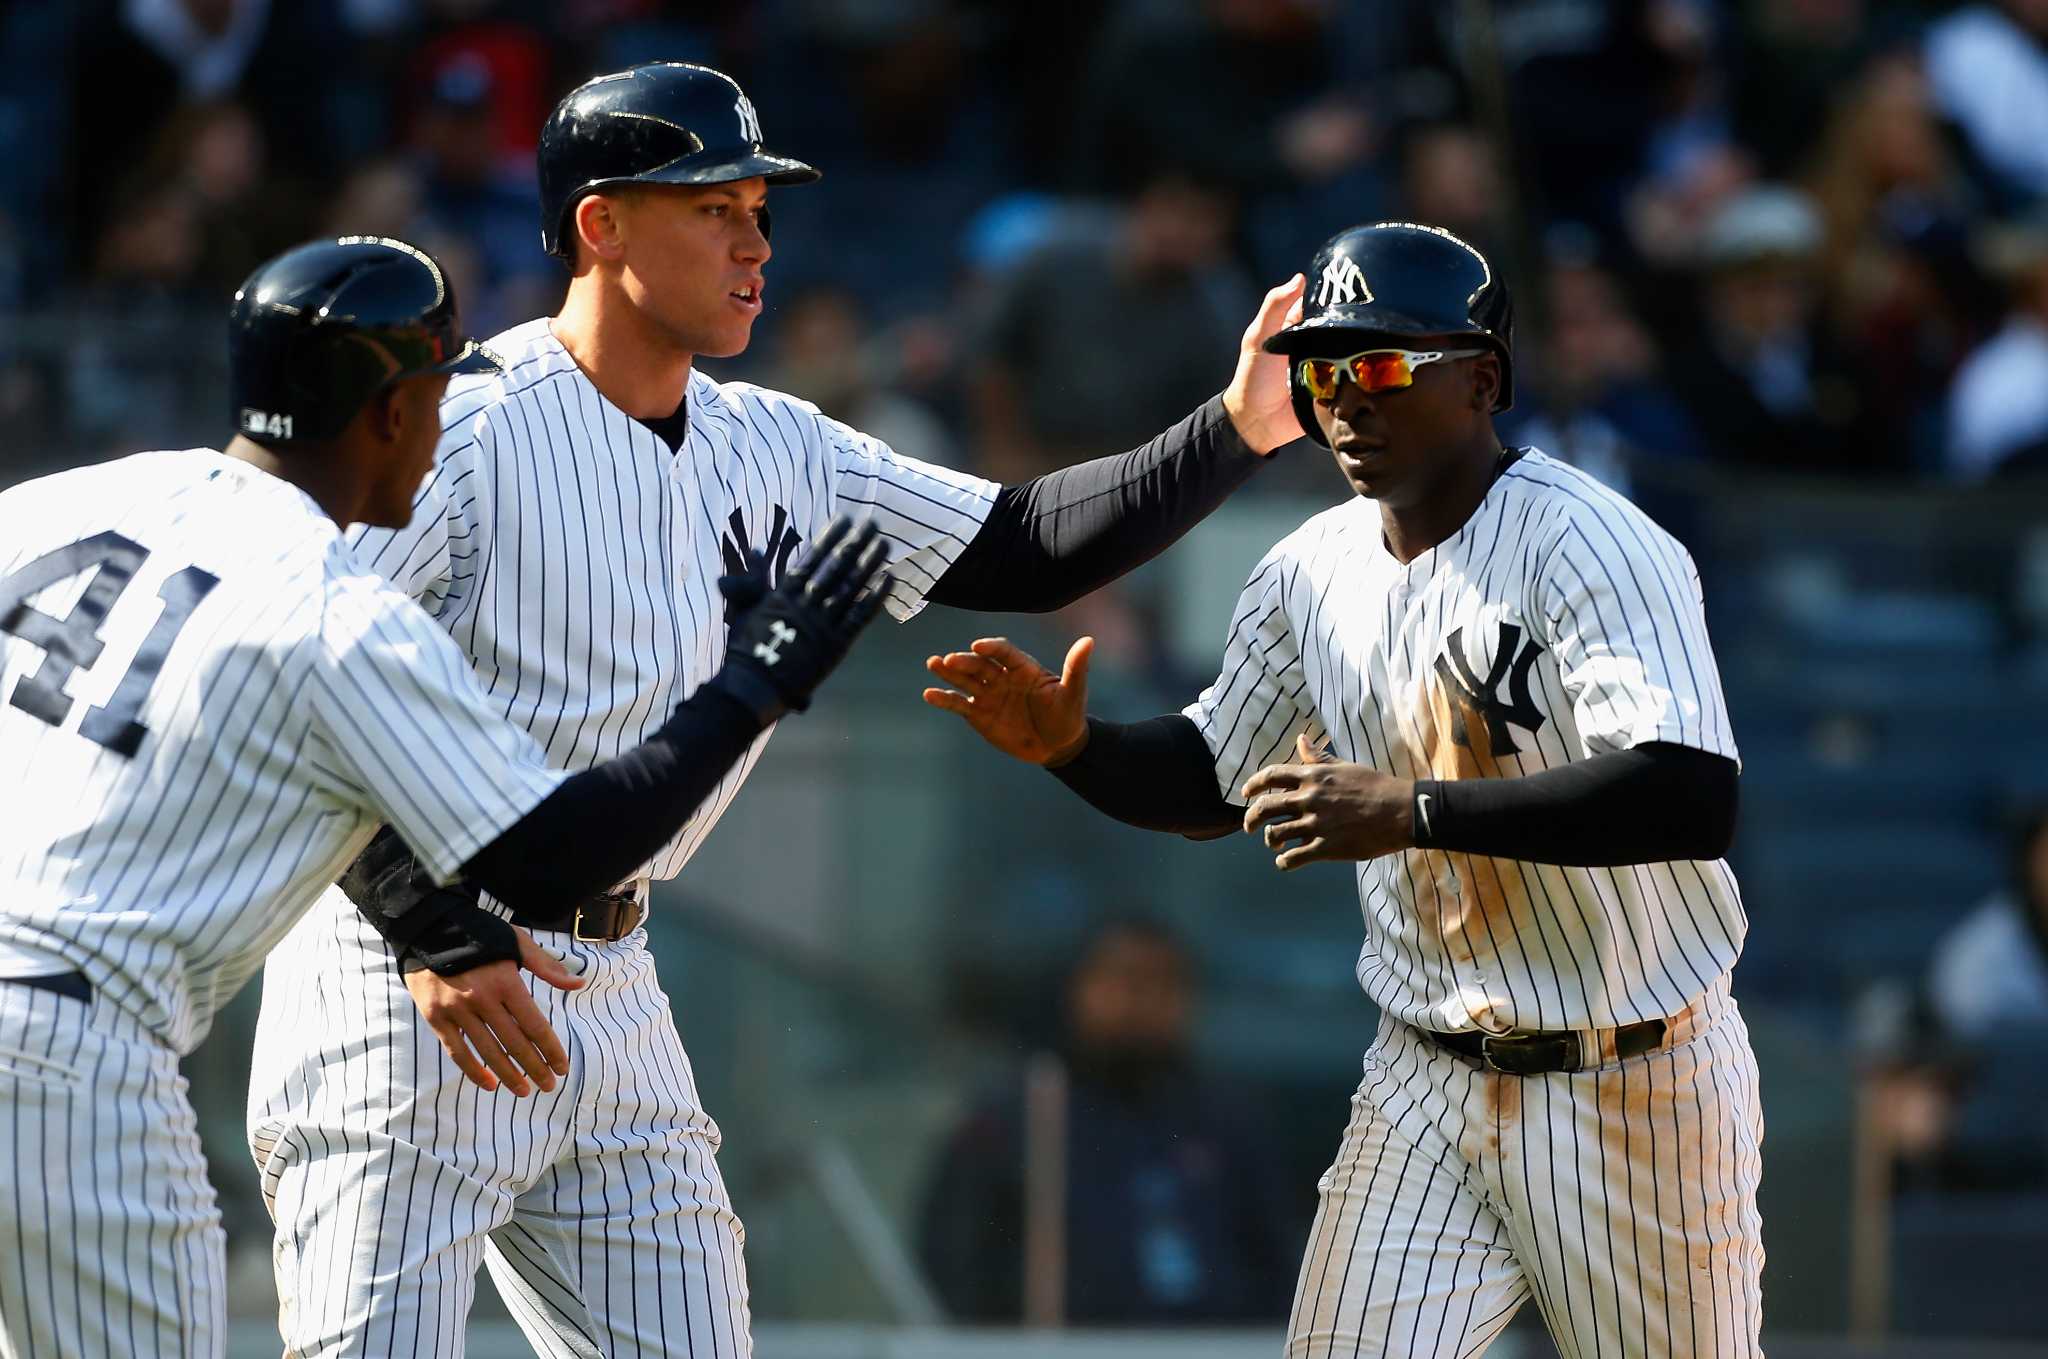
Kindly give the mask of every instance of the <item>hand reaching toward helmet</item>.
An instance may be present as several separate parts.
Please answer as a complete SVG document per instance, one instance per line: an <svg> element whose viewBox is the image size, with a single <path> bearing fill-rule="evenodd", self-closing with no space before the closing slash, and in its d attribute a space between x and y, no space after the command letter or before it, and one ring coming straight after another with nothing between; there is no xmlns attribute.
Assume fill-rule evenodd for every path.
<svg viewBox="0 0 2048 1359"><path fill-rule="evenodd" d="M1244 332L1236 371L1223 397L1225 408L1239 435L1254 452L1265 455L1304 436L1291 402L1287 357L1264 352L1265 340L1301 318L1306 278L1299 274L1266 294L1257 315Z"/></svg>

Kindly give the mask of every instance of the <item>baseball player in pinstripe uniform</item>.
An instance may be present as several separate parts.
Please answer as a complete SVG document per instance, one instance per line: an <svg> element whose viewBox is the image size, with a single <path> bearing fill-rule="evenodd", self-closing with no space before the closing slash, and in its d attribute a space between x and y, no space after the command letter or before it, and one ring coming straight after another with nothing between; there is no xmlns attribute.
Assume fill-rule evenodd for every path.
<svg viewBox="0 0 2048 1359"><path fill-rule="evenodd" d="M574 272L563 311L495 337L507 371L453 383L443 407L444 438L408 528L359 534L357 552L435 615L466 653L498 707L542 742L551 765L579 769L628 744L721 665L729 626L715 582L753 560L772 580L837 513L874 525L890 559L885 608L906 619L930 600L987 610L1054 609L1159 552L1251 474L1268 451L1299 436L1282 361L1260 350L1298 301L1299 280L1267 295L1228 390L1144 447L1010 488L911 460L790 396L695 373L694 356L740 353L762 308L770 187L816 178L810 166L763 150L756 111L729 77L701 67L663 62L601 77L570 93L549 118L539 148L544 241ZM702 1105L640 924L650 880L675 876L708 835L762 750L751 730L746 751L683 831L607 893L541 916L472 891L428 893L437 928L396 939L382 917L423 893L383 856L350 899L331 893L269 962L251 1091L250 1138L274 1218L283 1333L292 1354L459 1355L480 1261L541 1354L726 1358L751 1352L742 1235L714 1158L721 1135ZM474 936L506 913L585 965L583 990L536 999L571 1054L570 1076L551 1090L492 1034L443 1022L471 990L521 984L504 950ZM525 1099L484 1098L491 1068Z"/></svg>
<svg viewBox="0 0 2048 1359"><path fill-rule="evenodd" d="M223 449L152 452L27 483L0 495L0 836L0 1356L207 1356L224 1352L224 1242L178 1060L201 1042L215 1013L383 821L395 825L435 881L466 873L528 909L551 910L614 881L670 836L747 744L722 735L734 712L801 703L878 606L879 545L841 526L834 548L773 592L745 588L732 659L620 760L572 776L549 767L533 738L504 720L447 634L409 599L363 568L341 531L350 521L403 525L439 435L438 403L452 376L498 371L494 357L456 332L454 300L435 261L399 241L352 237L300 247L259 268L237 296L230 327L238 435ZM580 988L572 969L507 926L514 957L556 987Z"/></svg>
<svg viewBox="0 0 2048 1359"><path fill-rule="evenodd" d="M1056 677L998 638L928 663L951 687L926 692L1008 753L1046 766L1102 810L1135 824L1207 838L1238 827L1261 834L1283 871L1325 859L1354 861L1366 932L1356 975L1383 1015L1302 1263L1286 1354L1464 1356L1482 1352L1531 1295L1566 1356L1756 1355L1763 1253L1756 1205L1761 1127L1754 1060L1728 983L1746 923L1725 853L1734 821L1738 758L1704 626L1697 573L1683 548L1619 495L1534 449L1502 449L1490 417L1512 399L1508 293L1476 249L1437 227L1384 222L1335 236L1313 261L1306 317L1271 341L1292 359L1297 408L1359 497L1313 518L1267 553L1238 601L1220 677L1183 713L1125 726L1085 717L1086 638Z"/></svg>

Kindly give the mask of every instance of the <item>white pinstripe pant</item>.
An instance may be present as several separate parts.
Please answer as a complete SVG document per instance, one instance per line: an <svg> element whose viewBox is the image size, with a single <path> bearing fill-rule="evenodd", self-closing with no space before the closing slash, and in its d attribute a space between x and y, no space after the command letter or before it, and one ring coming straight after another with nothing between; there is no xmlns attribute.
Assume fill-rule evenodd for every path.
<svg viewBox="0 0 2048 1359"><path fill-rule="evenodd" d="M1697 1035L1675 1047L1577 1073L1522 1077L1493 1073L1383 1016L1336 1162L1319 1183L1320 1205L1305 1255L1289 1327L1287 1359L1379 1355L1460 1359L1483 1352L1532 1293L1565 1359L1758 1355L1763 1249L1756 1205L1762 1127L1754 1056L1724 977L1701 1001Z"/></svg>
<svg viewBox="0 0 2048 1359"><path fill-rule="evenodd" d="M7 1359L202 1359L224 1352L225 1242L178 1056L135 1020L96 997L90 1004L21 985L0 984L0 1263L0 1355Z"/></svg>
<svg viewBox="0 0 2048 1359"><path fill-rule="evenodd" d="M672 1355L732 1359L751 1354L742 1229L717 1168L718 1128L700 1111L693 1076L641 933L613 945L574 944L567 935L539 934L543 943L586 959L586 988L570 995L536 984L536 999L570 1050L571 1074L550 1094L485 1094L461 1076L417 1013L383 942L354 916L322 902L268 961L251 1094L250 1137L276 1227L275 1260L287 1354L300 1356L462 1356L478 1264L485 1263L508 1306L541 1356L616 1359Z"/></svg>

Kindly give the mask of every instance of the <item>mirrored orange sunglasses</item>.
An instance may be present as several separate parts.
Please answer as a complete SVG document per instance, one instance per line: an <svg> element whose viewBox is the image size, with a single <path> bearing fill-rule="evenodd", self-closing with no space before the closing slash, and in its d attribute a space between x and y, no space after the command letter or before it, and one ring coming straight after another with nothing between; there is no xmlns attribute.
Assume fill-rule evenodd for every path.
<svg viewBox="0 0 2048 1359"><path fill-rule="evenodd" d="M1434 362L1477 356L1489 351L1482 349L1460 349L1445 351L1411 351L1400 349L1372 349L1343 358L1310 357L1299 360L1297 371L1301 384L1315 400L1333 401L1343 380L1347 377L1367 393L1405 388L1413 384L1415 368Z"/></svg>

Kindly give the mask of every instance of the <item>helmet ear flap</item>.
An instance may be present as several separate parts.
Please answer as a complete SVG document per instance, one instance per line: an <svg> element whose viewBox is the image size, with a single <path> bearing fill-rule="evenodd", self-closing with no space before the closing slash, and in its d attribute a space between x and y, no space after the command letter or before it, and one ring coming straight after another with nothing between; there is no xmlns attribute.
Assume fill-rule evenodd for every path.
<svg viewBox="0 0 2048 1359"><path fill-rule="evenodd" d="M1330 446L1315 413L1313 399L1300 379L1299 370L1300 365L1296 357L1290 355L1287 360L1289 364L1289 387L1292 406L1298 421L1306 436L1313 442L1325 448Z"/></svg>

